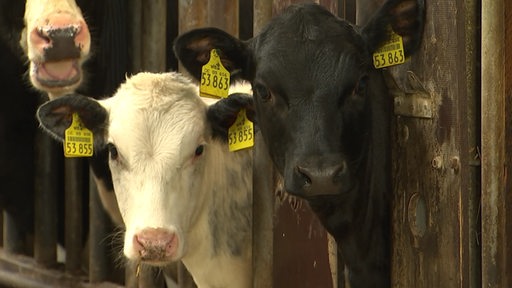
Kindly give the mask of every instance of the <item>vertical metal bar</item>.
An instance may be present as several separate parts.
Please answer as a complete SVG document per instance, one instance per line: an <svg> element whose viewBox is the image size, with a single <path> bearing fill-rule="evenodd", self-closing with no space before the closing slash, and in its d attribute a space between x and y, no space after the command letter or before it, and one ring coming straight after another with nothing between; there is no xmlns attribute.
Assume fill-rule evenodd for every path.
<svg viewBox="0 0 512 288"><path fill-rule="evenodd" d="M97 187L94 181L91 170L90 169L89 186L89 240L89 281L92 283L97 283L106 280L108 275L108 265L107 256L109 252L107 248L107 244L105 241L108 231L108 227L109 219L103 207L99 196Z"/></svg>
<svg viewBox="0 0 512 288"><path fill-rule="evenodd" d="M82 193L84 193L83 168L83 161L79 158L67 158L64 160L65 186L65 237L66 259L66 271L73 274L78 273L81 267L81 258L83 233L82 220L83 213L82 202Z"/></svg>
<svg viewBox="0 0 512 288"><path fill-rule="evenodd" d="M132 263L126 263L125 270L125 288L139 288L137 271L137 266Z"/></svg>
<svg viewBox="0 0 512 288"><path fill-rule="evenodd" d="M131 65L131 72L136 73L142 71L142 41L141 43L142 35L142 12L142 0L129 0L129 20L130 30L129 37L131 37L129 53L130 53Z"/></svg>
<svg viewBox="0 0 512 288"><path fill-rule="evenodd" d="M142 9L142 56L142 66L144 71L158 72L162 72L166 70L166 51L167 47L166 42L166 27L165 23L167 8L167 0L153 0L144 2Z"/></svg>
<svg viewBox="0 0 512 288"><path fill-rule="evenodd" d="M165 287L165 280L163 274L158 267L149 267L149 266L141 269L139 277L139 288L156 288Z"/></svg>
<svg viewBox="0 0 512 288"><path fill-rule="evenodd" d="M253 0L240 0L239 3L238 21L239 25L239 38L243 40L247 40L253 36L253 32L254 4Z"/></svg>
<svg viewBox="0 0 512 288"><path fill-rule="evenodd" d="M47 267L55 266L57 256L56 252L57 238L57 182L58 177L56 177L57 158L56 142L48 135L40 131L36 131L35 161L36 169L34 194L35 200L35 216L34 223L35 227L34 252L34 256L37 263Z"/></svg>
<svg viewBox="0 0 512 288"><path fill-rule="evenodd" d="M24 236L20 229L17 227L15 219L7 211L3 211L3 232L4 240L3 238L4 247L5 251L11 253L15 254L19 254L24 252Z"/></svg>
<svg viewBox="0 0 512 288"><path fill-rule="evenodd" d="M504 61L505 49L504 0L482 0L482 42L481 61L482 93L481 97L482 121L482 196L482 244L482 287L505 287L506 272L503 266L506 262L504 258L506 245L502 226L505 224L506 209L504 205L507 191L505 190L506 176L505 150L506 146L505 140L505 91L504 86L505 80Z"/></svg>

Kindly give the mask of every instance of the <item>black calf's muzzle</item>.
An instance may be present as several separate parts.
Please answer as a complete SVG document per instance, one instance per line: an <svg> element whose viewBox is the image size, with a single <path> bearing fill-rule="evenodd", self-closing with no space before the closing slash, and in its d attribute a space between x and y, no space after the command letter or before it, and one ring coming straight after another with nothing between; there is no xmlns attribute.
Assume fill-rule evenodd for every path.
<svg viewBox="0 0 512 288"><path fill-rule="evenodd" d="M310 157L306 160L298 161L290 168L286 167L285 188L288 193L301 197L310 197L341 194L349 186L349 173L346 161L340 156L335 155L333 156L326 156Z"/></svg>

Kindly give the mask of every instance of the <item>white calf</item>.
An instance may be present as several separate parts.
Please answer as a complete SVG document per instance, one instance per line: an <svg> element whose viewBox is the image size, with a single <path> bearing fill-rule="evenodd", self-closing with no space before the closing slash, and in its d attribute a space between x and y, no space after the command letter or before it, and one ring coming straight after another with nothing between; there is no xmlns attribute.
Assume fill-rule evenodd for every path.
<svg viewBox="0 0 512 288"><path fill-rule="evenodd" d="M112 98L99 101L77 95L68 95L46 103L38 110L38 119L44 128L59 139L63 140L64 130L69 126L72 113L78 113L84 125L94 132L96 146L107 145L110 152L109 163L113 178L114 188L126 229L124 241L124 254L131 260L158 266L162 266L181 259L192 275L199 287L251 287L252 177L252 150L228 152L227 129L234 121L238 112L242 107L252 111L252 97L244 94L236 94L208 106L198 95L198 88L178 73L155 74L141 73L127 80Z"/></svg>

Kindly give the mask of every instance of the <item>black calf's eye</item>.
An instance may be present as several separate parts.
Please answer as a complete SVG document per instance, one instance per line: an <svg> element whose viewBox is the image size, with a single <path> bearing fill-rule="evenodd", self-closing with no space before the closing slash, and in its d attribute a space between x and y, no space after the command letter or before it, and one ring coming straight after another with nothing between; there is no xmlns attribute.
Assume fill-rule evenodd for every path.
<svg viewBox="0 0 512 288"><path fill-rule="evenodd" d="M366 93L367 88L368 84L368 78L370 78L366 75L360 78L357 84L355 91L358 95L365 95Z"/></svg>
<svg viewBox="0 0 512 288"><path fill-rule="evenodd" d="M111 143L110 142L107 146L110 156L111 160L117 160L119 155L117 149L115 145Z"/></svg>
<svg viewBox="0 0 512 288"><path fill-rule="evenodd" d="M268 101L270 100L272 95L271 94L270 92L264 85L260 84L255 84L255 85L253 88L255 94L264 101Z"/></svg>
<svg viewBox="0 0 512 288"><path fill-rule="evenodd" d="M204 145L200 145L196 148L195 152L195 156L199 156L203 154L204 150Z"/></svg>

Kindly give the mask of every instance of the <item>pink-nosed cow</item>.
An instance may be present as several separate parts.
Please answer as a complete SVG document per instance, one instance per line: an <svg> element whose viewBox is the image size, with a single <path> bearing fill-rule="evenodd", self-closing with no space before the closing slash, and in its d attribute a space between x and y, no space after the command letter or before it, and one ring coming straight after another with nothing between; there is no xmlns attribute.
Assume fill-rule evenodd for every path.
<svg viewBox="0 0 512 288"><path fill-rule="evenodd" d="M67 93L73 92L80 84L82 80L82 71L81 66L88 57L91 43L91 38L88 27L83 17L80 9L74 0L26 0L24 20L25 28L22 33L20 43L26 54L30 63L29 74L32 85L40 90L47 92L51 99Z"/></svg>
<svg viewBox="0 0 512 288"><path fill-rule="evenodd" d="M251 95L238 93L208 106L198 95L198 87L178 73L153 74L149 73L140 73L128 79L112 98L99 101L78 95L67 95L48 102L40 107L37 116L44 129L58 139L63 140L64 130L69 126L72 113L78 113L84 124L95 135L95 147L108 146L110 167L117 199L126 228L124 243L124 254L131 260L157 266L163 266L181 259L190 272L199 287L251 287L251 247L252 151L229 152L227 141L227 128L232 125L239 110L244 107L253 115Z"/></svg>

